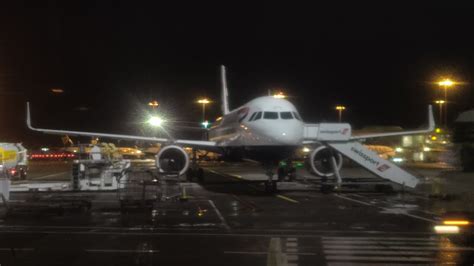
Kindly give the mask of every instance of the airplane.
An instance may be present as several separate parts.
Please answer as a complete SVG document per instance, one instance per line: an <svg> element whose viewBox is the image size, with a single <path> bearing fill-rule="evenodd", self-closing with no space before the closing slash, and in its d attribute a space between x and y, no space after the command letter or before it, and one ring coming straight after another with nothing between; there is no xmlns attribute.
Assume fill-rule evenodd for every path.
<svg viewBox="0 0 474 266"><path fill-rule="evenodd" d="M198 166L193 155L192 163L188 154L183 147L190 147L194 150L205 150L219 153L223 155L224 160L234 161L241 159L250 159L260 162L264 167L268 179L264 181L266 191L274 193L277 189L277 181L274 177L274 172L280 161L289 159L297 149L310 146L312 150L308 157L308 164L311 173L326 178L332 176L336 176L338 187L342 182L342 178L339 173L345 156L354 161L378 176L409 187L415 187L418 181L416 177L391 162L379 157L376 153L369 150L359 143L363 139L431 133L435 127L431 104L428 108L428 125L425 129L360 135L352 135L351 125L344 123L330 123L308 124L303 121L295 106L289 100L270 96L266 96L255 98L242 106L230 111L225 67L221 65L221 84L222 116L208 131L208 140L194 140L165 138L65 130L36 128L31 125L31 118L29 104L27 102L27 126L32 130L50 134L77 136L86 136L161 143L162 147L155 158L157 169L163 173L174 171L182 175L202 177L203 169Z"/></svg>

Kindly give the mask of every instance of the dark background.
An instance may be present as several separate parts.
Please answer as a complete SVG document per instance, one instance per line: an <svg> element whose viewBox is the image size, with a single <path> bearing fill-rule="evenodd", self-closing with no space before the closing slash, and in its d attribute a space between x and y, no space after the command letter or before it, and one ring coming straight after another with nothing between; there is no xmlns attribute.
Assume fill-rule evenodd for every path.
<svg viewBox="0 0 474 266"><path fill-rule="evenodd" d="M201 96L211 97L215 102L207 107L209 118L216 118L220 113L219 64L227 65L231 109L255 97L267 94L268 89L283 88L307 122L335 121L337 117L334 105L345 104L344 120L359 128L368 125L398 125L406 128L419 126L426 121L426 106L442 94L435 82L444 76L463 82L450 91L450 120L459 112L473 106L472 75L474 68L474 43L473 39L474 9L466 6L395 6L386 2L382 5L349 5L339 2L331 6L315 3L311 5L283 4L268 2L246 4L240 1L205 2L201 1L168 3L129 1L14 1L17 3L0 8L0 141L22 141L28 143L48 142L60 144L60 137L47 137L27 130L24 124L25 101L31 101L34 126L119 133L149 134L143 125L148 101L155 99L161 104L158 110L173 121L200 121L201 109L194 101ZM65 93L57 95L50 92L51 88L61 88Z"/></svg>

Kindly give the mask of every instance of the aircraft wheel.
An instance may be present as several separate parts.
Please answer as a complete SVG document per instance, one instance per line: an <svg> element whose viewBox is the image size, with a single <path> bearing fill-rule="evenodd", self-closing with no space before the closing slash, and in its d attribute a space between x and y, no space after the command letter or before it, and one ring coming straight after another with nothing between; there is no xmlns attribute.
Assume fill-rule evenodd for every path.
<svg viewBox="0 0 474 266"><path fill-rule="evenodd" d="M326 184L322 184L320 189L322 193L330 193L334 191L335 186Z"/></svg>
<svg viewBox="0 0 474 266"><path fill-rule="evenodd" d="M25 170L21 169L19 174L20 180L26 180L26 178L27 174Z"/></svg>
<svg viewBox="0 0 474 266"><path fill-rule="evenodd" d="M292 167L289 172L288 175L289 182L290 181L294 181L296 178L296 168Z"/></svg>
<svg viewBox="0 0 474 266"><path fill-rule="evenodd" d="M198 168L196 172L196 175L199 182L204 183L205 181L204 174L204 170L202 168Z"/></svg>
<svg viewBox="0 0 474 266"><path fill-rule="evenodd" d="M386 193L390 193L394 192L394 190L392 186L387 184L377 184L379 185L375 185L375 189L377 192Z"/></svg>
<svg viewBox="0 0 474 266"><path fill-rule="evenodd" d="M192 168L189 168L187 172L186 173L186 179L188 182L192 182L193 178L194 172Z"/></svg>
<svg viewBox="0 0 474 266"><path fill-rule="evenodd" d="M278 181L283 181L285 179L286 175L286 173L285 168L281 167L279 167L277 171Z"/></svg>
<svg viewBox="0 0 474 266"><path fill-rule="evenodd" d="M268 193L275 193L277 190L277 182L273 181L267 181L264 183L265 187L265 192Z"/></svg>

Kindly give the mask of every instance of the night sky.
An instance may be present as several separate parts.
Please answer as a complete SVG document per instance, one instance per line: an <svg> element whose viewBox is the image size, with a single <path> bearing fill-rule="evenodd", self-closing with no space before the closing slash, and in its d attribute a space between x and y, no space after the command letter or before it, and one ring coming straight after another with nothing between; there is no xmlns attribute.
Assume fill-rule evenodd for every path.
<svg viewBox="0 0 474 266"><path fill-rule="evenodd" d="M227 65L231 109L255 97L267 94L268 89L284 89L307 122L336 121L335 104L348 106L343 118L357 128L369 125L397 125L407 128L420 126L426 119L426 105L442 95L435 82L442 76L465 82L451 91L449 111L452 120L459 111L474 107L472 80L474 69L474 9L457 5L449 6L398 7L391 5L346 5L341 2L334 6L263 3L250 3L223 1L213 3L202 1L168 3L131 1L13 1L15 6L5 6L0 9L0 141L23 141L30 145L42 142L60 143L59 137L44 138L41 134L28 131L24 122L26 101L31 100L34 126L117 133L151 134L142 123L148 101L156 99L162 104L157 110L175 121L191 122L200 120L201 108L195 102L198 97L206 96L216 101L208 107L209 118L215 119L220 113L219 64ZM56 96L49 91L53 88L62 88L64 93Z"/></svg>

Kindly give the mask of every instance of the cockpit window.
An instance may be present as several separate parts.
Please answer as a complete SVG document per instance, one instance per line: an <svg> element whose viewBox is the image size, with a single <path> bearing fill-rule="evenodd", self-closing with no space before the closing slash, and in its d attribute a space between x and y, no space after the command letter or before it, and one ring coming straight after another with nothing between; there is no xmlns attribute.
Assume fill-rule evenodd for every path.
<svg viewBox="0 0 474 266"><path fill-rule="evenodd" d="M293 116L291 112L280 112L280 115L281 119L287 119L285 120L292 119L293 119Z"/></svg>
<svg viewBox="0 0 474 266"><path fill-rule="evenodd" d="M239 119L239 123L243 121L248 115L248 113L247 113Z"/></svg>
<svg viewBox="0 0 474 266"><path fill-rule="evenodd" d="M254 117L256 116L257 112L254 112L251 116L248 121L253 121Z"/></svg>
<svg viewBox="0 0 474 266"><path fill-rule="evenodd" d="M298 113L297 112L293 112L294 115L296 119L300 120L301 121L302 120Z"/></svg>
<svg viewBox="0 0 474 266"><path fill-rule="evenodd" d="M264 112L264 119L278 119L278 113L276 112Z"/></svg>
<svg viewBox="0 0 474 266"><path fill-rule="evenodd" d="M262 112L258 112L255 117L254 120L255 121L261 119L262 116Z"/></svg>

